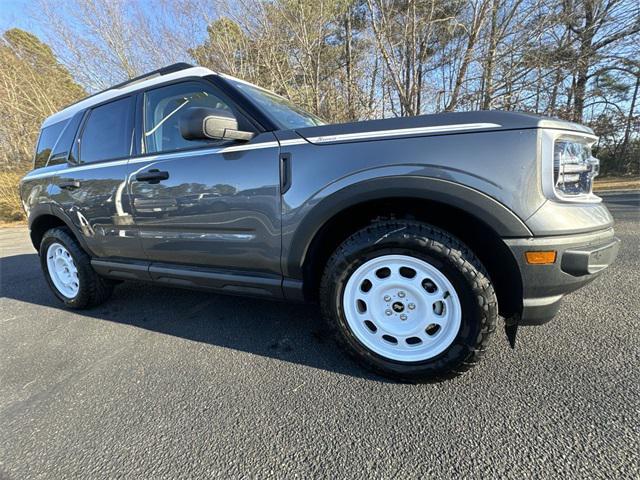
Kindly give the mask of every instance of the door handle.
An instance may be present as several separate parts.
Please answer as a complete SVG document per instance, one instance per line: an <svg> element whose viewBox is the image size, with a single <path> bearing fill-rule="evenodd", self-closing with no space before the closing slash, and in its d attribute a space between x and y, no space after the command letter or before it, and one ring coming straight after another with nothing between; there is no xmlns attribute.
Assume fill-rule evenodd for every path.
<svg viewBox="0 0 640 480"><path fill-rule="evenodd" d="M80 182L76 180L72 181L68 181L62 182L58 184L58 187L62 189L71 190L76 189L80 187Z"/></svg>
<svg viewBox="0 0 640 480"><path fill-rule="evenodd" d="M151 169L150 171L138 173L135 177L136 181L153 183L157 183L162 180L167 180L169 177L169 173L166 171L161 171L157 169Z"/></svg>

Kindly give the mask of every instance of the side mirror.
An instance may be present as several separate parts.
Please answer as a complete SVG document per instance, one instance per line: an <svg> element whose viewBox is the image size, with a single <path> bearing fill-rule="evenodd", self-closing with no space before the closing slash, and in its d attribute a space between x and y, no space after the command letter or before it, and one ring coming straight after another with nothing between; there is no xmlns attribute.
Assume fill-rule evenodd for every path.
<svg viewBox="0 0 640 480"><path fill-rule="evenodd" d="M181 117L179 123L181 134L186 140L204 140L208 139L221 140L229 140L250 141L255 133L238 130L238 124L236 118L227 110L202 107L187 108Z"/></svg>

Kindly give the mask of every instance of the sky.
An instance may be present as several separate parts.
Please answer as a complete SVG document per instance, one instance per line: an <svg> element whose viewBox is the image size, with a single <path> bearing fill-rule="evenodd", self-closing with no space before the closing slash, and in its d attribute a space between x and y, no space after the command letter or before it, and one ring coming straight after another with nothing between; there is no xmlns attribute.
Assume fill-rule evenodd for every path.
<svg viewBox="0 0 640 480"><path fill-rule="evenodd" d="M38 0L0 0L0 33L8 29L17 27L28 31L34 34L43 40L44 35L41 27L37 22L32 19L37 13L38 7ZM153 8L154 0L134 0L144 7L149 8ZM64 0L56 0L61 2Z"/></svg>
<svg viewBox="0 0 640 480"><path fill-rule="evenodd" d="M31 32L41 37L41 30L37 24L30 18L37 4L34 0L0 0L0 31L4 31L11 28L17 27Z"/></svg>
<svg viewBox="0 0 640 480"><path fill-rule="evenodd" d="M46 18L39 14L39 8L42 2L46 1L48 5L55 8L59 5L65 5L65 0L0 0L0 36L5 31L12 28L19 28L27 31L35 35L42 41L52 46L49 38L52 33L48 27ZM149 18L153 18L160 3L160 0L127 0L127 3L134 4L144 12L149 14ZM94 90L90 85L86 85L78 78L75 79L90 91ZM72 19L68 19L71 23L67 26L72 29L75 28ZM202 30L203 40L206 35L206 28L203 25ZM165 16L163 17L165 21L170 18ZM54 53L60 53L55 50L54 46ZM67 10L62 9L61 13ZM73 69L70 73L74 74Z"/></svg>
<svg viewBox="0 0 640 480"><path fill-rule="evenodd" d="M38 18L38 8L41 0L0 0L0 34L4 31L11 28L20 28L30 32L39 37L42 41L47 42L45 33L42 28L43 24L46 20L41 17L37 20L33 20ZM128 0L134 2L144 10L149 13L154 11L158 4L158 0ZM49 0L51 5L59 5L55 2L65 3L65 0ZM206 36L206 30L203 25L201 29L203 37ZM628 109L627 102L621 102L622 107ZM83 85L92 91L91 85ZM633 1L640 1L640 0L630 0ZM72 24L69 28L73 28Z"/></svg>

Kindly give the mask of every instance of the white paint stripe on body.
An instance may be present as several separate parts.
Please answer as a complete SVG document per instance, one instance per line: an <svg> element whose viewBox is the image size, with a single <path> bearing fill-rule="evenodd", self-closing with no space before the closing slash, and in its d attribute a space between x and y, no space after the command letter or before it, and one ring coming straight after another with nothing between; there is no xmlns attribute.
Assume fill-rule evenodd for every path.
<svg viewBox="0 0 640 480"><path fill-rule="evenodd" d="M306 140L301 138L300 139L296 139L284 140L280 141L280 145L283 146L289 146L305 144L310 143Z"/></svg>
<svg viewBox="0 0 640 480"><path fill-rule="evenodd" d="M322 143L366 139L380 138L394 136L401 136L448 132L464 130L470 130L496 128L501 127L501 124L489 123L471 123L469 124L460 124L410 128L362 132L354 133L325 136L311 137L307 139L313 143Z"/></svg>

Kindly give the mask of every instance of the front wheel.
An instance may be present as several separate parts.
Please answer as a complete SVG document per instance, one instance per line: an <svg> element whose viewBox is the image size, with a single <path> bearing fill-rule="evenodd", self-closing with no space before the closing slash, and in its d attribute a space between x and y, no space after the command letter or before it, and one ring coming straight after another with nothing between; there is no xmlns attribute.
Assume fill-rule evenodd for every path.
<svg viewBox="0 0 640 480"><path fill-rule="evenodd" d="M497 300L486 270L468 247L447 232L424 223L405 221L386 221L374 224L352 235L337 249L328 261L321 284L321 300L323 313L341 346L367 368L383 375L406 381L422 381L448 377L461 373L477 363L495 327L497 316Z"/></svg>

